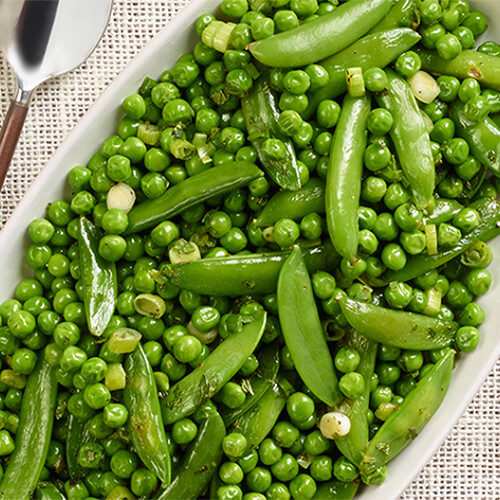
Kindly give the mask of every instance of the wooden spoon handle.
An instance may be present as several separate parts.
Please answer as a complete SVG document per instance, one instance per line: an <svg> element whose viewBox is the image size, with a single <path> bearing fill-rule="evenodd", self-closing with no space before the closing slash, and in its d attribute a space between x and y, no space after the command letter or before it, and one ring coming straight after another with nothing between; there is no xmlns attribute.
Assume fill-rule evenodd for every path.
<svg viewBox="0 0 500 500"><path fill-rule="evenodd" d="M21 133L28 109L28 103L24 104L12 99L7 114L4 121L0 136L0 190L3 184L15 150L19 137Z"/></svg>

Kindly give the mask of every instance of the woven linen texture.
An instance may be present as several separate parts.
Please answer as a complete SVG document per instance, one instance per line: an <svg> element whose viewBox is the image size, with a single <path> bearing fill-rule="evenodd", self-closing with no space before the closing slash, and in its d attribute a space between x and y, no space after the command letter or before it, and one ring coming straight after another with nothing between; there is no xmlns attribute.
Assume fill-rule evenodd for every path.
<svg viewBox="0 0 500 500"><path fill-rule="evenodd" d="M38 173L80 118L115 77L158 31L187 4L189 0L115 0L110 23L102 39L89 59L76 70L42 85L38 90L32 102L22 134L8 175L0 195L0 230L12 214L15 208ZM499 399L500 377L500 362L498 362L479 392L435 456L410 485L401 498L406 500L471 499L491 500L500 498L500 403ZM15 87L14 75L2 55L0 55L0 122L6 114L9 99Z"/></svg>

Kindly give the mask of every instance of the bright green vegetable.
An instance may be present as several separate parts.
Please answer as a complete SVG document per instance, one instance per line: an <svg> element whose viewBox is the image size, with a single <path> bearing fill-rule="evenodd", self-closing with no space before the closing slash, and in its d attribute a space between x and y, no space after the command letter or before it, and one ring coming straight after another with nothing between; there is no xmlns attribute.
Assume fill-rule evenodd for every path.
<svg viewBox="0 0 500 500"><path fill-rule="evenodd" d="M98 337L102 335L114 313L117 295L117 281L115 264L106 261L98 254L98 230L90 220L82 216L80 222L78 243L84 296L83 297L88 327L91 333Z"/></svg>
<svg viewBox="0 0 500 500"><path fill-rule="evenodd" d="M16 448L11 456L0 485L0 498L27 500L31 498L39 480L46 458L52 432L57 392L56 370L42 359L40 359L35 369L28 378L28 382L24 392L24 396L20 414L19 425L16 434Z"/></svg>
<svg viewBox="0 0 500 500"><path fill-rule="evenodd" d="M125 365L127 376L127 384L124 391L124 402L129 414L129 433L135 449L142 461L158 478L164 487L169 486L171 479L171 463L167 440L165 432L156 384L152 369L142 347L138 345L132 354L128 355Z"/></svg>
<svg viewBox="0 0 500 500"><path fill-rule="evenodd" d="M330 406L336 404L342 397L338 389L336 375L316 307L311 282L300 249L294 249L283 265L279 276L277 292L279 316L284 338L298 372L304 382L314 395Z"/></svg>

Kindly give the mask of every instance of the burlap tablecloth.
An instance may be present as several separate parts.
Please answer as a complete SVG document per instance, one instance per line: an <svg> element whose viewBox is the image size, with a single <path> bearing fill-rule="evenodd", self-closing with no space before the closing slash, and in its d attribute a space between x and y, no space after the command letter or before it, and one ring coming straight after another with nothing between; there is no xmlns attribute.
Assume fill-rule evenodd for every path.
<svg viewBox="0 0 500 500"><path fill-rule="evenodd" d="M90 58L76 70L41 86L34 97L20 141L8 175L0 195L0 230L4 225L38 173L80 118L111 81L144 46L190 0L115 0L111 20L103 38ZM484 499L491 500L500 498L500 402L498 398L500 383L500 363L499 361L484 383L481 389L435 456L412 483L401 498L406 500L453 499ZM0 121L5 116L9 98L15 86L13 73L0 54Z"/></svg>

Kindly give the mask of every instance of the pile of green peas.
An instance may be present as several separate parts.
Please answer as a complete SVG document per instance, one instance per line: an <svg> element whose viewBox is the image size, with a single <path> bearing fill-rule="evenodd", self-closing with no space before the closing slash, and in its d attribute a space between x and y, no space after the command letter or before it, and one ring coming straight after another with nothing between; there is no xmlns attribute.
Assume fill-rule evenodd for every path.
<svg viewBox="0 0 500 500"><path fill-rule="evenodd" d="M26 382L41 357L57 369L58 391L55 422L40 480L52 482L71 499L151 497L159 491L159 482L128 442L127 427L130 416L122 396L125 355L112 351L107 342L119 328L132 328L141 334L141 345L152 369L160 396L202 363L213 350L207 337L222 341L240 330L245 317L265 309L269 315L261 344L279 346L281 373L295 373L294 364L280 330L276 293L241 297L205 296L153 278L178 253L198 252L203 259L286 250L297 244L311 244L329 237L323 211L311 211L299 218L279 217L272 226L260 227L255 221L278 188L266 175L226 194L210 198L143 232L128 234L128 209L110 202L110 191L119 184L129 187L127 203L136 204L161 198L171 186L230 161L260 162L248 133L240 99L251 91L260 72L246 48L248 44L291 29L334 11L338 1L280 0L264 14L246 0L221 0L221 11L237 23L231 34L231 48L222 53L200 41L157 79L146 78L138 91L122 101L123 113L115 135L106 138L86 166L74 166L67 175L72 199L50 202L44 217L33 220L27 229L30 241L25 258L34 275L19 282L14 297L0 304L0 464L5 467L16 446L15 441ZM468 352L479 346L479 327L486 315L474 298L487 292L492 283L488 257L475 267L466 266L459 257L410 281L394 282L383 288L369 287L360 277L379 278L385 270L402 271L411 257L426 254L428 242L424 230L427 214L415 207L398 165L390 135L394 118L388 110L376 106L367 117L368 143L363 158L364 167L359 212L359 257L354 263L343 258L334 272L318 271L310 276L322 320L332 321L336 341L350 328L335 298L340 289L356 300L459 322L454 344L459 351ZM347 483L358 481L359 471L316 427L325 407L300 380L266 438L248 453L246 435L232 430L223 440L224 457L213 479L218 499L313 499L319 483L335 480ZM453 215L436 225L437 249L451 248L482 223L480 214L468 202L497 195L497 182L484 177L484 167L471 153L467 141L457 136L448 106L458 99L471 120L499 114L500 93L481 87L477 80L443 75L436 79L441 93L432 103L420 106L427 119L437 173L436 198L456 203ZM271 69L269 83L277 95L279 131L293 142L302 186L312 179L326 179L333 133L342 109L338 99L321 100L311 118L304 118L311 93L328 85L329 73L320 63L289 69ZM372 437L444 353L441 348L427 352L379 345L375 371L368 381L357 370L361 355L353 348L330 344L341 393L353 401L370 388L367 419ZM107 262L116 263L118 287L116 310L99 341L88 331L78 241L80 215L90 218L99 229L98 255ZM467 0L444 2L420 1L422 45L448 61L475 45L475 39L487 29L483 14L469 11ZM224 411L240 409L251 396L246 381L259 370L260 363L258 349L235 375L203 408ZM168 447L175 471L198 434L203 415L200 411L167 426ZM392 66L406 80L416 74L423 66L416 51L401 53ZM139 294L153 294L165 301L165 313L157 319L138 310L135 300ZM90 439L75 446L75 457L68 457L68 433L71 419L84 422ZM381 68L364 71L365 87L373 93L384 89L388 79ZM277 160L287 157L284 142L270 136L261 145L264 157ZM69 479L67 465L72 458L84 472L78 480ZM500 57L500 45L488 41L477 50ZM195 26L199 36L215 17L208 15L199 17Z"/></svg>

